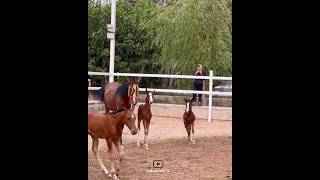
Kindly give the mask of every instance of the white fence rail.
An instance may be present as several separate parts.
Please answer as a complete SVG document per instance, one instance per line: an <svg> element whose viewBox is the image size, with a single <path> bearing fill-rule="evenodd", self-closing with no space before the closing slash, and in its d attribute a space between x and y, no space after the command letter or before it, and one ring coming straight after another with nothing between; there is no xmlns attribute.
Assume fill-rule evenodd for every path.
<svg viewBox="0 0 320 180"><path fill-rule="evenodd" d="M212 76L213 77L207 76L199 76L183 75L179 75L161 74L146 74L128 73L114 73L113 72L114 76L118 76L139 77L145 77L162 78L169 78L186 79L200 79L211 80L209 79L216 80L232 80L232 77L228 77ZM111 73L99 72L90 72L89 70L88 75L94 75L109 76L110 74Z"/></svg>
<svg viewBox="0 0 320 180"><path fill-rule="evenodd" d="M213 95L226 96L232 96L232 92L225 92L213 91L212 88L213 84L213 80L223 80L232 81L232 77L225 77L213 76L213 71L210 71L210 72L209 76L201 76L181 75L157 74L147 74L127 73L113 73L114 76L127 76L136 77L140 77L167 78L188 79L200 79L209 80L209 91L201 91L187 90L167 89L162 89L146 88L151 91L155 90L157 92L169 93L188 94L205 94L209 95L208 114L208 122L212 122L212 97ZM88 75L109 76L110 76L110 73L100 72L88 72ZM101 87L88 87L88 90L97 90L101 89ZM145 88L139 88L139 91L145 91Z"/></svg>

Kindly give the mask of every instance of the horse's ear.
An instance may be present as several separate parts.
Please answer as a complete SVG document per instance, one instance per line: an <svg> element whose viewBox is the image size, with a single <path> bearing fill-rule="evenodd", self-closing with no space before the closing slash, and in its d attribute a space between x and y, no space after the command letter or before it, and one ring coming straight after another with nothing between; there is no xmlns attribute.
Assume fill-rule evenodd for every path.
<svg viewBox="0 0 320 180"><path fill-rule="evenodd" d="M148 92L147 87L146 89L147 94Z"/></svg>
<svg viewBox="0 0 320 180"><path fill-rule="evenodd" d="M184 100L187 102L186 96L185 98L184 96Z"/></svg>
<svg viewBox="0 0 320 180"><path fill-rule="evenodd" d="M127 83L130 84L131 83L130 79L127 79Z"/></svg>
<svg viewBox="0 0 320 180"><path fill-rule="evenodd" d="M155 94L155 90L154 89L153 94Z"/></svg>

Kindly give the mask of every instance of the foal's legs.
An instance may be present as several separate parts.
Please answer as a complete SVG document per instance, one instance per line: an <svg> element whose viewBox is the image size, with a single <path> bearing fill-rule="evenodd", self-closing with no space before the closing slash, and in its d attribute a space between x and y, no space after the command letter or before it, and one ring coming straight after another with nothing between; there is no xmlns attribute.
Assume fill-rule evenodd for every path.
<svg viewBox="0 0 320 180"><path fill-rule="evenodd" d="M97 159L100 166L103 170L105 173L106 174L110 177L111 177L111 175L106 168L103 163L99 155L98 150L99 139L95 137L91 136L93 141L92 144L92 150L94 154Z"/></svg>
<svg viewBox="0 0 320 180"><path fill-rule="evenodd" d="M124 126L124 124L122 124L120 134L120 143L121 153L119 153L124 155L124 150L122 138L122 134Z"/></svg>
<svg viewBox="0 0 320 180"><path fill-rule="evenodd" d="M140 145L140 128L141 118L139 117L139 113L138 115L138 127L137 140L137 147L141 146Z"/></svg>
<svg viewBox="0 0 320 180"><path fill-rule="evenodd" d="M111 164L111 173L114 180L118 179L116 175L115 168L115 158L113 152L112 140L110 139L106 139L108 148L110 150L108 151L109 153Z"/></svg>
<svg viewBox="0 0 320 180"><path fill-rule="evenodd" d="M117 150L120 155L120 161L124 160L123 159L124 154L123 153L121 150L120 138L115 138L114 140L113 138L113 143L114 143Z"/></svg>
<svg viewBox="0 0 320 180"><path fill-rule="evenodd" d="M190 133L191 127L191 125L190 124L186 124L185 127L188 134L188 142L190 143L192 141Z"/></svg>
<svg viewBox="0 0 320 180"><path fill-rule="evenodd" d="M140 127L141 119L139 116L139 113L138 116L138 133L140 131Z"/></svg>
<svg viewBox="0 0 320 180"><path fill-rule="evenodd" d="M145 120L143 122L144 128L144 132L145 136L144 139L144 143L146 150L150 149L148 147L147 141L147 137L149 130L150 120Z"/></svg>
<svg viewBox="0 0 320 180"><path fill-rule="evenodd" d="M192 126L192 136L191 140L192 144L195 144L195 140L193 139L194 137L194 121L191 126Z"/></svg>

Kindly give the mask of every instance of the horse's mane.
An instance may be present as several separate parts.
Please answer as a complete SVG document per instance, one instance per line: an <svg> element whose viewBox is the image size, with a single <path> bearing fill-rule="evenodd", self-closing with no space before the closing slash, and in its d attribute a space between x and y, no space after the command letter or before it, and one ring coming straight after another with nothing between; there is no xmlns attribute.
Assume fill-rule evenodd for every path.
<svg viewBox="0 0 320 180"><path fill-rule="evenodd" d="M116 94L117 94L121 97L128 97L128 91L129 85L127 83L123 83L117 90Z"/></svg>

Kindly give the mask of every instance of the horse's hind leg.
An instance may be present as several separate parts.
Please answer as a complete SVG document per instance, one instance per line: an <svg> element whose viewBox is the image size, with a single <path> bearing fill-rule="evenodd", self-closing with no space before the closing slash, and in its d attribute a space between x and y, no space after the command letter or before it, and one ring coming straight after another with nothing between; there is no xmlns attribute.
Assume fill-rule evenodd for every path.
<svg viewBox="0 0 320 180"><path fill-rule="evenodd" d="M103 163L99 155L98 148L99 143L99 139L92 136L91 135L92 139L92 150L94 154L97 159L100 166L103 170L105 173L106 174L110 177L111 177L111 175L106 168Z"/></svg>
<svg viewBox="0 0 320 180"><path fill-rule="evenodd" d="M144 142L146 150L149 150L147 142L147 138L149 130L150 120L146 120L144 127L144 135L145 133Z"/></svg>
<svg viewBox="0 0 320 180"><path fill-rule="evenodd" d="M194 135L194 121L191 126L192 126L192 135L191 140L192 144L195 144Z"/></svg>
<svg viewBox="0 0 320 180"><path fill-rule="evenodd" d="M113 153L113 151L112 140L110 139L106 139L108 148L109 149L109 153L111 164L111 173L114 180L118 179L116 175L115 168L115 157Z"/></svg>
<svg viewBox="0 0 320 180"><path fill-rule="evenodd" d="M139 113L138 116L138 133L140 131L140 127L141 119L139 116Z"/></svg>

